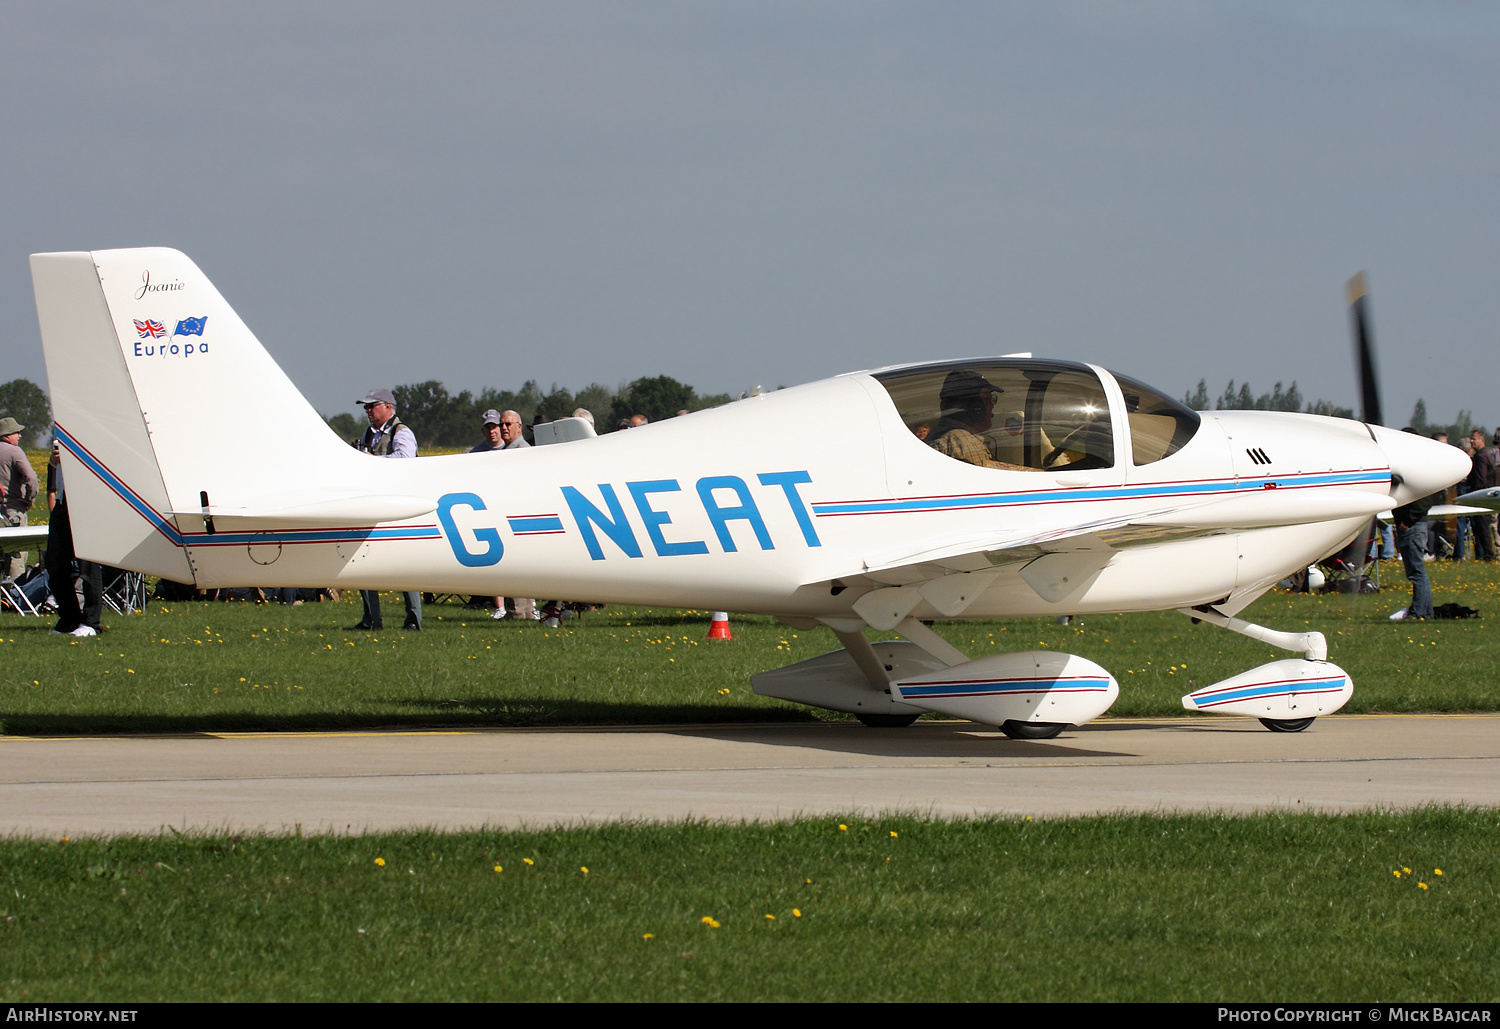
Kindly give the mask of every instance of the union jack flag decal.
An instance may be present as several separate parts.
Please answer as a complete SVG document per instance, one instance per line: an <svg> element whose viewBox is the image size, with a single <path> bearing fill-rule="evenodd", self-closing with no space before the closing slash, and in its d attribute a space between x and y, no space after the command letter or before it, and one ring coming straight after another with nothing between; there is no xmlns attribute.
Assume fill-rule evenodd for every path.
<svg viewBox="0 0 1500 1029"><path fill-rule="evenodd" d="M143 320L135 319L134 324L140 338L160 338L166 335L167 331L163 322L152 320Z"/></svg>

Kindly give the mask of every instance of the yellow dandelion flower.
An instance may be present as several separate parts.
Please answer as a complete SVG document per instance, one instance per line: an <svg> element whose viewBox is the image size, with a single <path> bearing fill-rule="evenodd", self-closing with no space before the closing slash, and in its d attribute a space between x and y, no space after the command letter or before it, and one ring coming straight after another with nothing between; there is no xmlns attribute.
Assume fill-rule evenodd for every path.
<svg viewBox="0 0 1500 1029"><path fill-rule="evenodd" d="M585 875L589 874L589 869L585 866L581 866L581 873Z"/></svg>
<svg viewBox="0 0 1500 1029"><path fill-rule="evenodd" d="M374 859L374 864L380 867L384 867L386 863L383 857L378 857Z"/></svg>
<svg viewBox="0 0 1500 1029"><path fill-rule="evenodd" d="M1440 877L1443 873L1441 869L1435 869L1434 874Z"/></svg>
<svg viewBox="0 0 1500 1029"><path fill-rule="evenodd" d="M649 940L654 939L654 935L650 933L645 933L642 937L643 940Z"/></svg>
<svg viewBox="0 0 1500 1029"><path fill-rule="evenodd" d="M503 867L498 864L494 866L494 872L499 873L503 872Z"/></svg>
<svg viewBox="0 0 1500 1029"><path fill-rule="evenodd" d="M523 858L523 863L529 866L534 865L534 861L529 858Z"/></svg>
<svg viewBox="0 0 1500 1029"><path fill-rule="evenodd" d="M1402 874L1400 870L1393 870L1393 875L1398 878L1400 878Z"/></svg>
<svg viewBox="0 0 1500 1029"><path fill-rule="evenodd" d="M847 831L848 828L846 824L841 823L838 827L840 831Z"/></svg>
<svg viewBox="0 0 1500 1029"><path fill-rule="evenodd" d="M705 916L701 919L701 923L716 929L720 927L720 923L711 916Z"/></svg>
<svg viewBox="0 0 1500 1029"><path fill-rule="evenodd" d="M1419 882L1418 885L1420 889L1426 890L1430 887L1424 882Z"/></svg>
<svg viewBox="0 0 1500 1029"><path fill-rule="evenodd" d="M1411 869L1408 867L1403 867L1402 870L1403 873L1409 875L1411 874Z"/></svg>
<svg viewBox="0 0 1500 1029"><path fill-rule="evenodd" d="M895 831L891 831L889 835L893 838L897 838L899 834Z"/></svg>
<svg viewBox="0 0 1500 1029"><path fill-rule="evenodd" d="M763 917L767 920L775 920L775 914L768 913Z"/></svg>
<svg viewBox="0 0 1500 1029"><path fill-rule="evenodd" d="M794 908L792 911L794 917L799 918L802 916L800 909Z"/></svg>

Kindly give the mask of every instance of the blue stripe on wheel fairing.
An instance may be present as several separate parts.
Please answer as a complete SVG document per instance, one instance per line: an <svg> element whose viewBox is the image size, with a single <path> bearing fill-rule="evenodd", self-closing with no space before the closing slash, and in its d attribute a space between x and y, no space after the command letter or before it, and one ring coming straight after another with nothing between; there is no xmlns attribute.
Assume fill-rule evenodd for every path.
<svg viewBox="0 0 1500 1029"><path fill-rule="evenodd" d="M1218 693L1208 690L1191 695L1195 705L1201 709L1244 700L1266 699L1295 694L1315 694L1337 692L1346 686L1347 677L1340 676L1320 679L1296 680L1284 680L1228 689Z"/></svg>
<svg viewBox="0 0 1500 1029"><path fill-rule="evenodd" d="M944 682L900 685L902 699L947 698L974 696L1015 695L1034 693L1108 692L1111 680L1101 677L1054 678L1048 677L1027 677L1023 678L988 680L956 680Z"/></svg>

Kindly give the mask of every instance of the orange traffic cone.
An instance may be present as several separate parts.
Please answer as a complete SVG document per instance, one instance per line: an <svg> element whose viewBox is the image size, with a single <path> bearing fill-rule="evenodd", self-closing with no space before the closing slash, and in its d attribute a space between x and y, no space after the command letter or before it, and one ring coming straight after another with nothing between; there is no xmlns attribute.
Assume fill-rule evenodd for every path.
<svg viewBox="0 0 1500 1029"><path fill-rule="evenodd" d="M733 639L729 626L727 613L720 611L711 612L711 621L707 639L728 640Z"/></svg>

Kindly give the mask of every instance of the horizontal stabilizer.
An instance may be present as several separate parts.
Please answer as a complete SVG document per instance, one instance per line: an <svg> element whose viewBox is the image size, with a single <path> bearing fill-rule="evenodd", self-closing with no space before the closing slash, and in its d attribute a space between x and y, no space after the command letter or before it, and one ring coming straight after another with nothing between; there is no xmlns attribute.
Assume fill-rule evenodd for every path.
<svg viewBox="0 0 1500 1029"><path fill-rule="evenodd" d="M432 500L413 496L353 494L316 494L304 492L277 496L258 496L253 506L214 505L169 513L176 517L212 517L216 528L239 530L365 526L401 521L429 514L436 510L437 504Z"/></svg>

